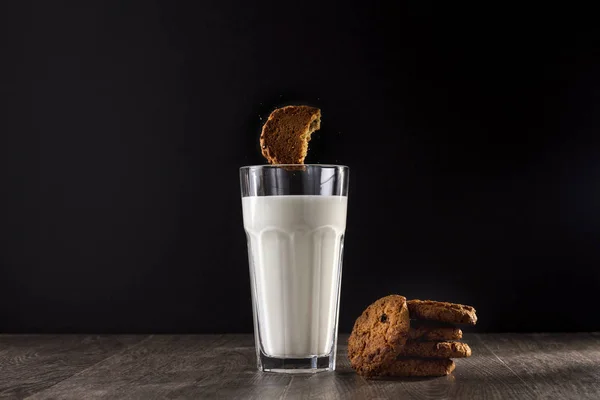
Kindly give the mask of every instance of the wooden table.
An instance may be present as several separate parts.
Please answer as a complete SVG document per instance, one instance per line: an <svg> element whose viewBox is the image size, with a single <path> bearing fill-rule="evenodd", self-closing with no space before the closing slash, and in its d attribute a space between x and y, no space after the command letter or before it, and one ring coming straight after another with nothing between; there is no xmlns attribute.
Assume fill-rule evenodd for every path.
<svg viewBox="0 0 600 400"><path fill-rule="evenodd" d="M571 334L467 334L465 340L472 346L474 356L457 360L457 369L451 376L439 378L366 381L352 372L346 357L346 336L341 336L338 354L338 368L337 372L309 375L294 375L259 373L256 369L253 337L249 335L0 335L0 398L63 399L125 398L130 399L180 398L291 399L301 398L346 399L600 399L600 333Z"/></svg>

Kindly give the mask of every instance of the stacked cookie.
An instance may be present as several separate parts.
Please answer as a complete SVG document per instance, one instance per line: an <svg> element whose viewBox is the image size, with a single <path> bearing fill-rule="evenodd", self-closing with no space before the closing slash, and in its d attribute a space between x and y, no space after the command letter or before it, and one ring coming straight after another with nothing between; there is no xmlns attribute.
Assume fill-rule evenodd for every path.
<svg viewBox="0 0 600 400"><path fill-rule="evenodd" d="M380 376L443 376L451 373L456 368L452 358L467 357L471 356L471 349L467 344L459 341L462 337L462 332L455 324L475 324L477 319L474 307L442 302L415 300L406 301L403 296L391 295L378 300L369 306L356 321L348 343L348 354L352 367L360 374L367 377Z"/></svg>

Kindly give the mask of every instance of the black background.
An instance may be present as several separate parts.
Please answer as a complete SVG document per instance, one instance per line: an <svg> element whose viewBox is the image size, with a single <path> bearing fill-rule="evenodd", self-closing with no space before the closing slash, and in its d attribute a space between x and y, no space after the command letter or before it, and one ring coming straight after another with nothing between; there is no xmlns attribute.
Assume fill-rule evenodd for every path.
<svg viewBox="0 0 600 400"><path fill-rule="evenodd" d="M242 229L238 167L263 163L257 141L262 122L275 107L293 103L311 104L323 109L322 130L314 136L307 162L338 163L351 166L351 185L339 330L347 332L366 304L388 293L473 304L478 310L480 331L544 331L599 330L600 250L600 79L599 28L590 9L511 6L505 3L438 5L428 1L331 3L224 1L177 2L3 1L2 22L0 182L0 332L251 332L252 322L245 236Z"/></svg>

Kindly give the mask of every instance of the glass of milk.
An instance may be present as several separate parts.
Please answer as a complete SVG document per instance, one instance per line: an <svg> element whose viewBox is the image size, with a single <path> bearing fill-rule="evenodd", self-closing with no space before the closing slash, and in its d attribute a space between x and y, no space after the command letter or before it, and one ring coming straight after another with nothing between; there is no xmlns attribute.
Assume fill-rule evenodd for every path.
<svg viewBox="0 0 600 400"><path fill-rule="evenodd" d="M258 370L289 373L330 371L335 370L338 316L341 281L343 246L346 223L349 168L345 166L329 165L266 165L242 167L240 171L244 228L247 236Z"/></svg>

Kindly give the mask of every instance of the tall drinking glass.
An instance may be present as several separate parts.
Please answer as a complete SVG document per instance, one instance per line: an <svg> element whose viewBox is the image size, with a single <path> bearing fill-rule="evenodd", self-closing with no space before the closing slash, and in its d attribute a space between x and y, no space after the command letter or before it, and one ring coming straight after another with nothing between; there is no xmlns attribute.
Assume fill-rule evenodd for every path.
<svg viewBox="0 0 600 400"><path fill-rule="evenodd" d="M346 224L348 183L349 170L347 166L325 165L267 165L242 167L240 171L244 227L247 235L258 370L287 373L330 371L335 369L338 318L344 236Z"/></svg>

